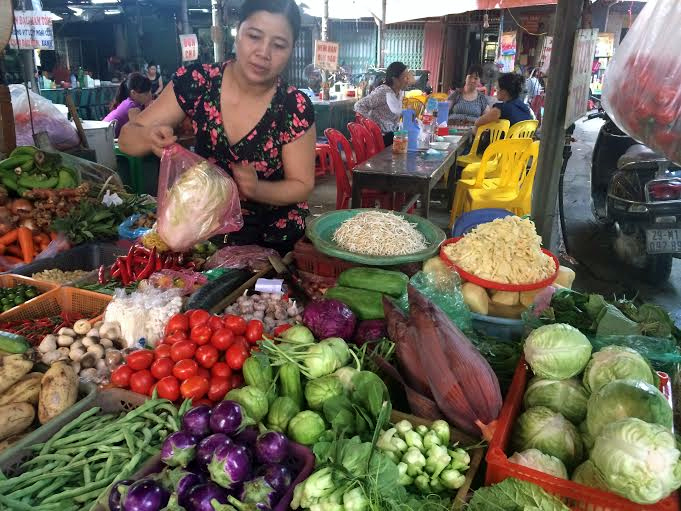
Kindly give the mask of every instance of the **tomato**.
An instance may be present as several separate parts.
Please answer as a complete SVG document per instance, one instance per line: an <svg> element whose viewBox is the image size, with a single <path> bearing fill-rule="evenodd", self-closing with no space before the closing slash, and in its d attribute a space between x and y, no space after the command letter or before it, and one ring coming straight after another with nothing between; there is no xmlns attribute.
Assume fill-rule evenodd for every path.
<svg viewBox="0 0 681 511"><path fill-rule="evenodd" d="M225 358L227 363L231 369L236 370L240 370L242 367L245 361L249 356L249 351L242 345L236 343L227 350Z"/></svg>
<svg viewBox="0 0 681 511"><path fill-rule="evenodd" d="M258 341L262 339L264 329L263 324L261 321L255 319L248 321L245 333L245 338L249 343L254 344Z"/></svg>
<svg viewBox="0 0 681 511"><path fill-rule="evenodd" d="M129 354L126 359L126 363L133 371L138 371L149 368L154 360L155 357L153 352L149 350L144 349L136 351Z"/></svg>
<svg viewBox="0 0 681 511"><path fill-rule="evenodd" d="M166 358L170 358L171 354L171 346L168 344L158 344L154 350L154 355L157 360L159 359Z"/></svg>
<svg viewBox="0 0 681 511"><path fill-rule="evenodd" d="M219 316L213 315L209 318L208 325L210 327L213 332L222 328L223 328L223 324L222 320Z"/></svg>
<svg viewBox="0 0 681 511"><path fill-rule="evenodd" d="M223 320L225 327L230 329L234 334L238 336L243 335L246 331L247 325L246 321L242 317L234 315L226 315Z"/></svg>
<svg viewBox="0 0 681 511"><path fill-rule="evenodd" d="M203 367L200 367L199 365L197 372L197 376L199 376L209 379L211 378L211 374L209 370Z"/></svg>
<svg viewBox="0 0 681 511"><path fill-rule="evenodd" d="M232 374L232 370L226 362L216 362L211 368L211 375L214 377L218 377L229 378Z"/></svg>
<svg viewBox="0 0 681 511"><path fill-rule="evenodd" d="M156 360L151 366L150 371L154 378L160 380L172 374L174 363L170 358L162 358Z"/></svg>
<svg viewBox="0 0 681 511"><path fill-rule="evenodd" d="M222 377L213 377L210 381L210 385L207 394L208 398L213 401L219 401L223 400L225 396L231 389L231 383L230 378Z"/></svg>
<svg viewBox="0 0 681 511"><path fill-rule="evenodd" d="M173 366L172 374L181 381L183 381L191 377L196 375L198 371L198 365L195 360L190 359L186 359L178 362Z"/></svg>
<svg viewBox="0 0 681 511"><path fill-rule="evenodd" d="M240 373L234 373L230 378L230 384L232 389L242 387L244 383L244 379L242 374Z"/></svg>
<svg viewBox="0 0 681 511"><path fill-rule="evenodd" d="M212 345L208 344L208 345L201 346L197 349L195 354L195 358L199 365L205 368L209 369L218 361L219 357L219 353L217 349Z"/></svg>
<svg viewBox="0 0 681 511"><path fill-rule="evenodd" d="M214 402L209 399L205 398L204 398L196 400L192 400L192 407L198 407L196 406L206 405L212 408L215 404Z"/></svg>
<svg viewBox="0 0 681 511"><path fill-rule="evenodd" d="M658 105L665 106L669 106L673 105L676 101L677 97L677 91L676 87L666 85L659 88L655 96L655 101Z"/></svg>
<svg viewBox="0 0 681 511"><path fill-rule="evenodd" d="M154 384L155 380L149 370L143 369L132 374L130 378L130 389L134 392L145 395L149 393Z"/></svg>
<svg viewBox="0 0 681 511"><path fill-rule="evenodd" d="M226 328L221 328L213 333L210 341L211 345L217 349L222 351L226 351L234 342L234 335L230 329Z"/></svg>
<svg viewBox="0 0 681 511"><path fill-rule="evenodd" d="M160 380L156 385L157 392L159 398L167 399L171 401L175 401L179 399L180 395L180 382L176 377L172 376L166 376Z"/></svg>
<svg viewBox="0 0 681 511"><path fill-rule="evenodd" d="M169 320L165 328L165 336L169 335L179 331L180 332L185 332L189 330L189 318L185 314L179 313L172 316Z"/></svg>
<svg viewBox="0 0 681 511"><path fill-rule="evenodd" d="M117 368L111 373L111 383L115 386L121 388L128 388L130 384L130 379L133 371L128 365L122 365Z"/></svg>
<svg viewBox="0 0 681 511"><path fill-rule="evenodd" d="M180 387L181 396L185 399L197 400L203 398L209 390L210 383L208 379L200 376L192 376L183 382Z"/></svg>
<svg viewBox="0 0 681 511"><path fill-rule="evenodd" d="M188 338L185 332L181 331L179 331L167 336L166 336L163 342L166 344L171 345L184 340L187 340Z"/></svg>
<svg viewBox="0 0 681 511"><path fill-rule="evenodd" d="M274 329L273 334L276 337L278 337L287 330L291 328L292 326L293 325L287 323L285 324L280 325Z"/></svg>
<svg viewBox="0 0 681 511"><path fill-rule="evenodd" d="M670 124L675 121L677 116L675 111L671 108L667 108L665 109L657 110L655 113L655 118L658 123L665 126Z"/></svg>
<svg viewBox="0 0 681 511"><path fill-rule="evenodd" d="M196 326L206 324L210 319L211 315L208 311L199 309L200 310L194 310L187 313L189 317L189 326L191 330Z"/></svg>
<svg viewBox="0 0 681 511"><path fill-rule="evenodd" d="M240 345L244 347L244 349L249 350L250 346L246 340L247 339L243 336L236 336L234 340L234 344Z"/></svg>
<svg viewBox="0 0 681 511"><path fill-rule="evenodd" d="M197 348L196 344L188 340L184 340L176 343L171 346L171 358L176 362L186 359L191 359L194 355Z"/></svg>
<svg viewBox="0 0 681 511"><path fill-rule="evenodd" d="M198 325L192 328L190 334L190 339L199 345L204 345L210 342L213 332L208 324L201 324L203 325Z"/></svg>

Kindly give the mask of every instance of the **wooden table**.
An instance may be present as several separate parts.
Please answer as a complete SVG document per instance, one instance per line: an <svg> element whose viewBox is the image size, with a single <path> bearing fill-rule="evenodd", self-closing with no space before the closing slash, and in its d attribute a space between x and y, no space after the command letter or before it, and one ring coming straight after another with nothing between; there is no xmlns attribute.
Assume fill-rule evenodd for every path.
<svg viewBox="0 0 681 511"><path fill-rule="evenodd" d="M391 146L387 147L381 152L370 158L353 169L352 186L352 208L361 207L361 200L362 190L369 189L386 192L407 193L411 195L411 199L403 209L408 210L419 198L421 202L421 213L425 218L429 218L430 192L450 168L455 170L457 156L467 141L468 136L463 136L456 143L452 143L444 155L432 155L423 151L409 152L405 155L393 154Z"/></svg>

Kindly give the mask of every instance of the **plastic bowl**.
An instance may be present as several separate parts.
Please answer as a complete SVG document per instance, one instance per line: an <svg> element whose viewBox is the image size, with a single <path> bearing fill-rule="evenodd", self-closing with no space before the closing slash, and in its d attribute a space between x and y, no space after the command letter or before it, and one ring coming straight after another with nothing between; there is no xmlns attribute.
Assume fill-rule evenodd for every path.
<svg viewBox="0 0 681 511"><path fill-rule="evenodd" d="M476 284L484 288L504 291L517 292L532 291L541 289L547 287L553 283L558 275L560 264L556 256L546 249L541 249L544 253L552 258L556 267L555 273L549 278L534 283L524 284L516 284L500 283L481 278L469 273L462 269L448 258L444 250L445 246L456 243L464 237L456 237L447 240L442 243L440 250L440 258L449 266L455 269L459 274L463 280Z"/></svg>
<svg viewBox="0 0 681 511"><path fill-rule="evenodd" d="M487 316L475 313L471 313L473 326L474 330L484 333L484 334L504 341L513 342L521 340L525 330L525 325L522 319L511 319L492 316Z"/></svg>
<svg viewBox="0 0 681 511"><path fill-rule="evenodd" d="M451 144L447 141L443 141L445 142L431 142L430 144L430 148L436 150L440 151L444 151L448 150Z"/></svg>

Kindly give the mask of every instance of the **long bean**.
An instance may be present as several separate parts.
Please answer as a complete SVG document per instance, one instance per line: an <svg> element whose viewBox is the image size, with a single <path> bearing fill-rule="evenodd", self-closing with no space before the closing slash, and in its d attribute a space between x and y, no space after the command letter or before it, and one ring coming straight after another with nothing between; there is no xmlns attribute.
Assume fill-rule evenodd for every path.
<svg viewBox="0 0 681 511"><path fill-rule="evenodd" d="M47 496L51 494L56 490L64 486L68 479L65 476L60 478L56 478L50 485L46 487L38 493L35 497L36 500L41 501Z"/></svg>
<svg viewBox="0 0 681 511"><path fill-rule="evenodd" d="M98 407L94 407L89 410L83 413L75 419L67 424L58 431L51 439L46 442L42 448L41 453L42 454L46 453L53 444L64 436L68 432L75 428L85 420L97 414L102 409Z"/></svg>
<svg viewBox="0 0 681 511"><path fill-rule="evenodd" d="M46 498L42 504L46 504L54 502L58 502L68 498L74 498L90 492L93 490L102 488L107 486L112 480L102 480L87 484L81 487L59 493Z"/></svg>

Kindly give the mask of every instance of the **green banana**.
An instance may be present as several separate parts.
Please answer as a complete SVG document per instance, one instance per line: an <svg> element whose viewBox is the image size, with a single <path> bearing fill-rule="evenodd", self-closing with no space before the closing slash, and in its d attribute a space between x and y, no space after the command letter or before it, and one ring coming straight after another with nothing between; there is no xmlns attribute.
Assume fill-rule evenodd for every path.
<svg viewBox="0 0 681 511"><path fill-rule="evenodd" d="M58 184L57 182L56 188L61 189L75 188L77 185L72 175L67 169L61 168L59 171Z"/></svg>
<svg viewBox="0 0 681 511"><path fill-rule="evenodd" d="M10 157L19 156L29 156L33 157L38 150L36 147L30 146L19 146L10 153Z"/></svg>
<svg viewBox="0 0 681 511"><path fill-rule="evenodd" d="M33 158L22 165L20 165L21 173L30 173L34 168L34 163Z"/></svg>
<svg viewBox="0 0 681 511"><path fill-rule="evenodd" d="M59 181L59 177L41 178L34 176L26 176L22 175L18 180L18 185L20 188L35 189L46 189L53 188L57 185Z"/></svg>
<svg viewBox="0 0 681 511"><path fill-rule="evenodd" d="M13 170L25 164L29 163L33 164L33 156L27 155L20 155L16 156L12 156L0 162L0 170Z"/></svg>
<svg viewBox="0 0 681 511"><path fill-rule="evenodd" d="M10 190L11 190L18 193L19 189L17 181L16 176L12 177L8 176L3 176L0 180L5 187Z"/></svg>

